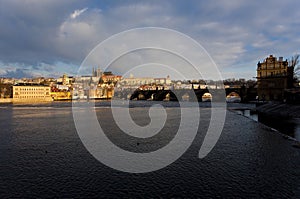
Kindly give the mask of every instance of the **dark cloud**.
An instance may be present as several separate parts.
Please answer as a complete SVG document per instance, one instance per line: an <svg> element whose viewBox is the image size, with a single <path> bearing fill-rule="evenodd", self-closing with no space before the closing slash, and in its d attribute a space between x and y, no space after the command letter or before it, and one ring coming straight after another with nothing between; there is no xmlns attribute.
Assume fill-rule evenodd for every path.
<svg viewBox="0 0 300 199"><path fill-rule="evenodd" d="M32 75L30 71L30 70L22 68L19 68L15 70L7 70L5 75L4 76L4 77L13 78L11 77L18 78L28 78L32 77Z"/></svg>

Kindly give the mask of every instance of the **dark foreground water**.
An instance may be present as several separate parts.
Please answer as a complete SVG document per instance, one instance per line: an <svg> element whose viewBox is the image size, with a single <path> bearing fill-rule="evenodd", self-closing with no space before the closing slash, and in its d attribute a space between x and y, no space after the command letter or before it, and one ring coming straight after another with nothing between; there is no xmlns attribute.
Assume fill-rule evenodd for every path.
<svg viewBox="0 0 300 199"><path fill-rule="evenodd" d="M8 106L0 105L0 198L91 198L96 197L111 198L120 197L133 198L137 197L164 198L196 198L212 197L227 198L300 198L300 150L292 147L293 141L284 138L264 125L232 112L227 112L226 121L221 137L212 151L203 159L198 159L198 153L210 121L211 109L204 103L200 109L201 119L197 136L189 149L174 163L160 170L142 174L135 174L118 171L104 165L98 161L86 150L78 136L74 125L71 106L67 103L56 103L52 104ZM97 103L96 113L108 137L122 148L133 152L147 152L158 149L169 142L175 136L180 120L180 109L176 103L164 103L168 117L167 123L162 133L150 139L143 140L129 138L121 134L119 129L112 124L111 112L108 106L108 102ZM140 125L145 125L150 122L147 113L148 108L139 102L135 103L130 110L133 119Z"/></svg>
<svg viewBox="0 0 300 199"><path fill-rule="evenodd" d="M270 115L266 115L262 113L253 112L252 113L250 109L245 109L239 110L238 108L236 109L233 108L233 111L239 114L264 124L278 131L283 134L287 135L293 138L298 141L300 141L300 118L281 118L274 116Z"/></svg>

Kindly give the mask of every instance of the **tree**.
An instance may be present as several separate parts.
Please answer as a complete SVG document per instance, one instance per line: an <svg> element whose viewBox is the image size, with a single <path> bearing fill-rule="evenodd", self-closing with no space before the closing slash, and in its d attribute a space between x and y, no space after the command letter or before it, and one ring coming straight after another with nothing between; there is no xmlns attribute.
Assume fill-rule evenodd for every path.
<svg viewBox="0 0 300 199"><path fill-rule="evenodd" d="M290 67L293 67L294 69L294 77L298 79L299 81L300 75L300 66L298 65L300 60L299 61L300 55L298 54L297 54L293 56L290 61Z"/></svg>

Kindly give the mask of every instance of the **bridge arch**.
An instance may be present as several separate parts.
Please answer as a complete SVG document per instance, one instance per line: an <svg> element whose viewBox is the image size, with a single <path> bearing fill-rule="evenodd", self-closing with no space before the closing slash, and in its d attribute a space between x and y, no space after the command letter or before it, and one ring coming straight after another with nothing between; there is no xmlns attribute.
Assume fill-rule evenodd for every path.
<svg viewBox="0 0 300 199"><path fill-rule="evenodd" d="M182 101L189 101L190 100L190 96L187 92L185 93L181 96Z"/></svg>
<svg viewBox="0 0 300 199"><path fill-rule="evenodd" d="M208 92L207 92L203 94L202 97L202 101L205 102L211 102L212 100L212 94Z"/></svg>
<svg viewBox="0 0 300 199"><path fill-rule="evenodd" d="M226 94L226 101L229 102L241 102L241 98L239 94L240 93L238 93L234 91L230 92L227 96Z"/></svg>

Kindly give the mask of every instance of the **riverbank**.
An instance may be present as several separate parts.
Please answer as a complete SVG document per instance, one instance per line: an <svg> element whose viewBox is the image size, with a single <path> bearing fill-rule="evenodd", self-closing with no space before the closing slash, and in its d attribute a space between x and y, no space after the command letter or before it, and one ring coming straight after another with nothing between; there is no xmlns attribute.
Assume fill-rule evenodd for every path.
<svg viewBox="0 0 300 199"><path fill-rule="evenodd" d="M300 118L300 105L291 104L281 103L273 103L269 102L271 103L264 104L256 107L255 109L258 113L263 114L269 116L281 118Z"/></svg>
<svg viewBox="0 0 300 199"><path fill-rule="evenodd" d="M12 98L0 98L0 103L12 103Z"/></svg>
<svg viewBox="0 0 300 199"><path fill-rule="evenodd" d="M46 97L48 98L41 98L43 99L36 98L28 99L24 99L8 98L0 98L0 105L1 103L5 104L9 103L20 104L29 104L44 103L51 102L54 100L50 97Z"/></svg>

